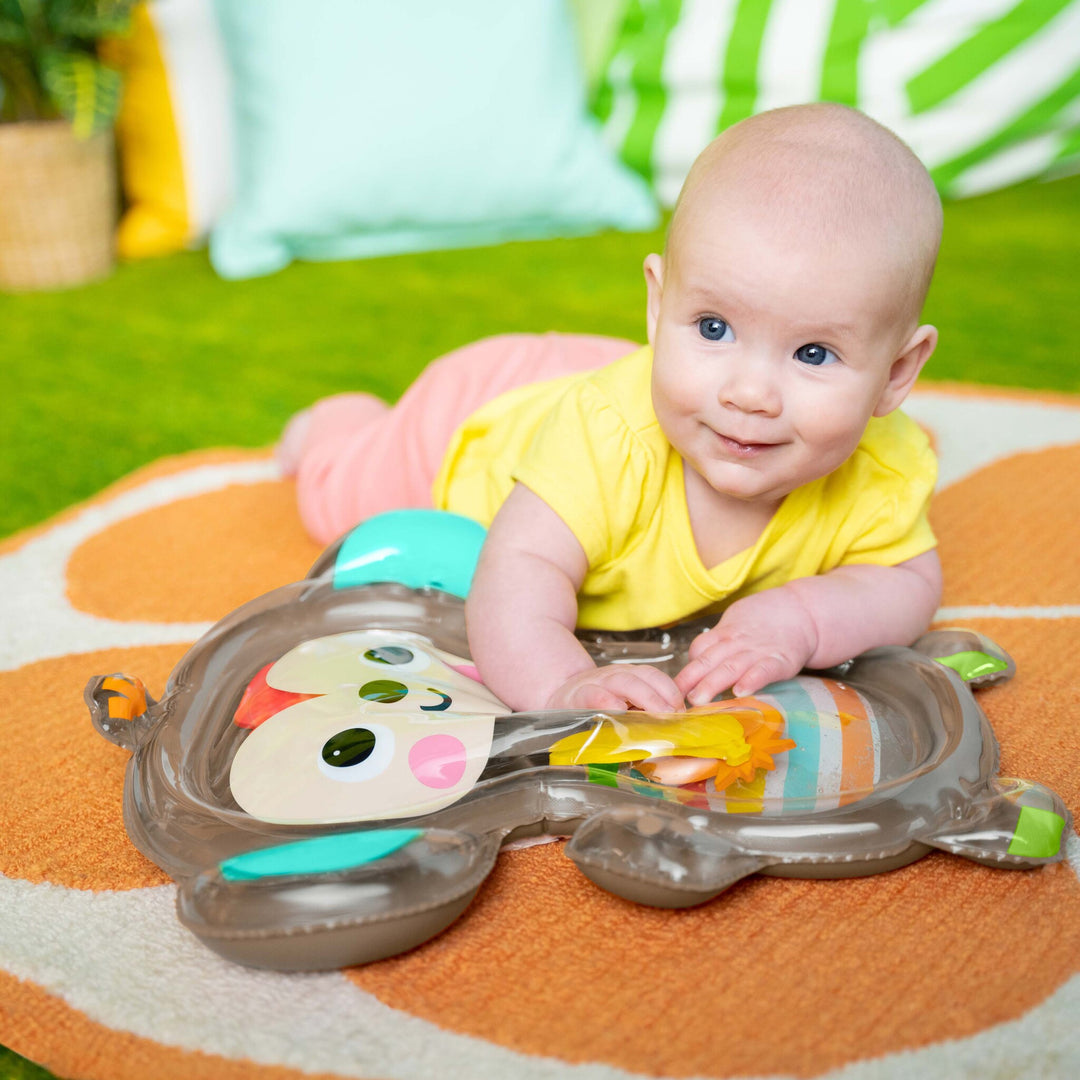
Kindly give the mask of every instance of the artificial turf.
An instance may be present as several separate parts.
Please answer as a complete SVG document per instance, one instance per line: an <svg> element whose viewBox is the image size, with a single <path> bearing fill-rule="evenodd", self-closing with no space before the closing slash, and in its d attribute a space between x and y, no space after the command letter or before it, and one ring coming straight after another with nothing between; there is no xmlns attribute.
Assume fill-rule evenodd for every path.
<svg viewBox="0 0 1080 1080"><path fill-rule="evenodd" d="M218 445L257 446L272 443L290 414L321 395L361 387L395 399L428 360L463 343L498 332L555 330L602 333L642 339L644 332L643 256L663 242L660 230L650 234L616 234L344 263L297 264L272 277L232 283L216 278L203 251L120 265L108 280L70 291L0 296L0 399L5 403L0 464L0 536L41 520L162 454ZM941 330L941 344L924 377L1080 392L1080 306L1076 290L1080 272L1080 176L1034 183L946 206L945 239L926 314Z"/></svg>

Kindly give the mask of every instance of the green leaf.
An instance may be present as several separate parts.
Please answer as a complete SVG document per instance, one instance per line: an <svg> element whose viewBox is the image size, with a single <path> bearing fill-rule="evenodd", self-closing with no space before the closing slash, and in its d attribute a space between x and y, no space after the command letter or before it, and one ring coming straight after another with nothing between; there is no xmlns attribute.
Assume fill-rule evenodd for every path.
<svg viewBox="0 0 1080 1080"><path fill-rule="evenodd" d="M0 121L18 121L51 118L54 114L44 99L31 56L28 50L0 43Z"/></svg>
<svg viewBox="0 0 1080 1080"><path fill-rule="evenodd" d="M103 64L88 54L74 50L64 51L52 49L43 51L40 68L42 82L49 96L62 115L70 120L77 136L84 138L110 127L118 111L122 86L122 78L119 72Z"/></svg>
<svg viewBox="0 0 1080 1080"><path fill-rule="evenodd" d="M118 36L127 33L130 28L130 19L133 0L53 0L48 5L47 17L54 33L58 39L71 38L95 42L106 36Z"/></svg>
<svg viewBox="0 0 1080 1080"><path fill-rule="evenodd" d="M6 20L0 10L0 45L19 46L27 47L29 43L29 36L24 26L20 23Z"/></svg>
<svg viewBox="0 0 1080 1080"><path fill-rule="evenodd" d="M123 35L130 30L130 18L134 0L0 0L0 121L51 118L58 114L70 119L77 134L85 137L110 125L118 111L121 86L119 74L98 61L97 46L102 39Z"/></svg>
<svg viewBox="0 0 1080 1080"><path fill-rule="evenodd" d="M24 28L19 24L5 22L0 14L0 45L26 46L29 40Z"/></svg>
<svg viewBox="0 0 1080 1080"><path fill-rule="evenodd" d="M36 4L25 5L18 0L0 0L0 43L6 44L27 46L31 45L33 38L31 27L32 18ZM31 18L28 19L27 6L31 9Z"/></svg>

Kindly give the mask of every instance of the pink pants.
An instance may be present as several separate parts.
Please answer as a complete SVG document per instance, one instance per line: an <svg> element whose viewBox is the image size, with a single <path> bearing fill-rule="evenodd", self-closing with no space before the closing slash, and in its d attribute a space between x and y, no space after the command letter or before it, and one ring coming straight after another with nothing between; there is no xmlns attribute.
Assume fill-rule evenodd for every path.
<svg viewBox="0 0 1080 1080"><path fill-rule="evenodd" d="M634 342L597 336L550 333L501 335L467 345L430 363L393 407L373 395L358 393L336 395L315 404L299 464L296 487L302 523L314 539L326 544L365 518L390 509L431 506L431 488L456 427L484 403L518 386L602 367L639 347Z"/></svg>

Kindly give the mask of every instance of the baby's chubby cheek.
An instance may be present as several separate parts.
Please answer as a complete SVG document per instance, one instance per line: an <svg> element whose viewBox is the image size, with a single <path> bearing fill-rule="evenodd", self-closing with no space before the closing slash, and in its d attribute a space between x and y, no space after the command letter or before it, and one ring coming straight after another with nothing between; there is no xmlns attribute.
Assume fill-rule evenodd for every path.
<svg viewBox="0 0 1080 1080"><path fill-rule="evenodd" d="M687 443L706 434L706 426L703 418L702 397L684 388L681 392L677 389L669 391L654 385L652 395L653 410L664 436L676 449L684 452L687 448Z"/></svg>
<svg viewBox="0 0 1080 1080"><path fill-rule="evenodd" d="M866 426L856 421L849 421L839 417L831 417L824 411L821 415L795 426L796 433L805 444L823 453L842 454L850 453L856 447ZM829 406L822 406L823 410L827 410Z"/></svg>
<svg viewBox="0 0 1080 1080"><path fill-rule="evenodd" d="M869 417L845 415L828 416L827 406L823 406L823 412L802 427L798 432L803 444L819 463L820 475L826 475L847 460L855 451L864 434Z"/></svg>
<svg viewBox="0 0 1080 1080"><path fill-rule="evenodd" d="M782 419L801 442L810 449L834 459L834 467L854 452L870 423L878 396L876 380L852 377L842 382L836 379L833 385L816 387L814 393L802 387L786 396Z"/></svg>

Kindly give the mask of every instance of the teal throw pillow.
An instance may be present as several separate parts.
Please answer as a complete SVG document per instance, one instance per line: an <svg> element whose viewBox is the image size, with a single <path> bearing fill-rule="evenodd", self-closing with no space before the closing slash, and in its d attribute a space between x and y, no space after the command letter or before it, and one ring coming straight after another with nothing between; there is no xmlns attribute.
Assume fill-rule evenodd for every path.
<svg viewBox="0 0 1080 1080"><path fill-rule="evenodd" d="M659 217L649 188L607 149L585 105L584 79L566 0L322 0L304 5L293 0L215 0L233 82L236 152L234 201L211 234L211 260L227 279L273 273L294 259L338 259L594 232L609 227L638 231L654 227Z"/></svg>

